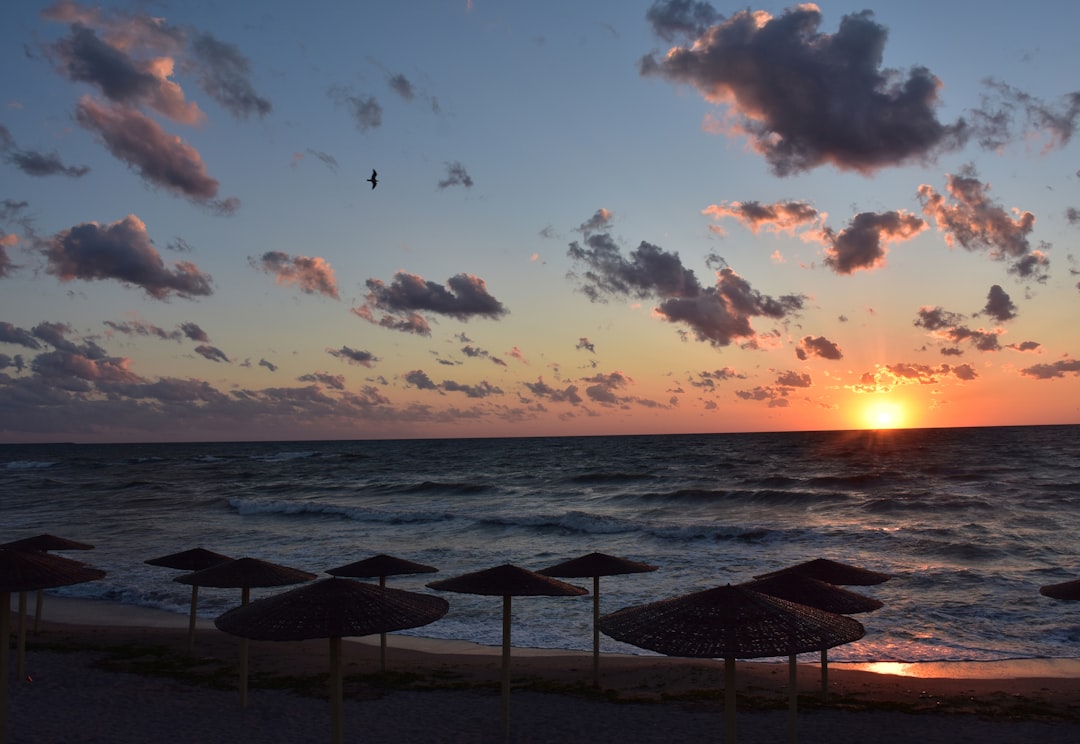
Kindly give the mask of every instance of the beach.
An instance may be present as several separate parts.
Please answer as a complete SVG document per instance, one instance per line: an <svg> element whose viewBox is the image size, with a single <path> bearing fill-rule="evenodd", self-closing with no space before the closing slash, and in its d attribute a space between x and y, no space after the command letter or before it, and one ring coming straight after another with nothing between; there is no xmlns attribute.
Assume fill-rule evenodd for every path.
<svg viewBox="0 0 1080 744"><path fill-rule="evenodd" d="M199 619L194 657L186 657L187 616L109 602L51 597L46 599L40 634L28 633L27 674L33 681L12 679L8 693L8 742L34 744L65 742L324 742L330 739L330 710L324 683L329 659L327 641L251 642L249 706L240 707L235 674L240 640L216 630L210 620ZM898 666L906 674L889 674L830 664L828 701L820 701L820 668L800 658L798 736L804 742L1073 742L1080 736L1080 679L1076 660L1032 660L985 665L957 664L955 676L915 677L910 673L949 674L949 664ZM578 651L514 648L512 656L511 735L512 742L669 742L723 740L722 662L606 653L601 660L601 691L591 688L591 655ZM345 642L344 740L352 742L503 742L500 719L500 649L475 643L388 635L387 675L379 674L379 637ZM768 662L739 662L737 673L739 742L777 741L788 739L787 664Z"/></svg>

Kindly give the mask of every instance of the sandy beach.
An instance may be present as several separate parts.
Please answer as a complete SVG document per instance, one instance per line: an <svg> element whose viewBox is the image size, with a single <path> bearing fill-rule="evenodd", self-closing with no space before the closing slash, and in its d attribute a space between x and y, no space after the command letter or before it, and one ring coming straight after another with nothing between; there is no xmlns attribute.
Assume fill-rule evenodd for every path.
<svg viewBox="0 0 1080 744"><path fill-rule="evenodd" d="M10 678L7 741L28 744L68 742L324 742L330 740L330 712L325 687L328 643L318 640L295 643L251 642L250 704L242 709L235 685L239 640L216 630L210 621L199 621L195 657L186 657L186 616L110 603L48 597L40 634L28 634L27 681ZM1080 736L1080 663L1075 659L984 664L830 666L830 699L821 702L818 665L799 665L799 742L820 742L1075 742ZM609 654L601 659L602 690L591 688L591 655L553 650L513 649L510 742L685 742L723 740L722 662ZM386 676L379 673L378 638L355 639L345 644L345 740L359 742L500 742L499 648L389 635ZM787 665L762 662L738 663L738 733L740 742L788 740Z"/></svg>

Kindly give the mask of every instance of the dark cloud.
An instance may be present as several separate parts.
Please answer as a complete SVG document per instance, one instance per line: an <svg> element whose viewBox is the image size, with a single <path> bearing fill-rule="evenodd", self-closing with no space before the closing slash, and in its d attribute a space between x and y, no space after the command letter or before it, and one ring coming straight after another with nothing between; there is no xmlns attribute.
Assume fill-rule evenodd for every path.
<svg viewBox="0 0 1080 744"><path fill-rule="evenodd" d="M222 214L233 213L239 206L239 201L234 198L215 200L218 190L218 181L208 175L199 153L179 138L166 132L155 121L133 109L125 107L103 107L85 96L77 105L76 118L82 126L98 135L107 148L114 156L130 165L147 182L206 206Z"/></svg>
<svg viewBox="0 0 1080 744"><path fill-rule="evenodd" d="M946 243L950 246L959 245L969 251L985 251L995 261L1012 261L1008 271L1021 277L1045 281L1049 262L1044 253L1030 245L1028 237L1034 228L1035 216L1026 210L1014 219L1006 209L992 201L989 196L989 186L979 180L970 168L962 175L948 175L946 189L948 196L939 193L925 183L918 188L918 196L925 214L935 220L938 228L945 233Z"/></svg>
<svg viewBox="0 0 1080 744"><path fill-rule="evenodd" d="M180 341L184 333L180 330L168 331L151 323L139 320L120 322L105 320L104 324L113 331L127 335L155 337L165 340Z"/></svg>
<svg viewBox="0 0 1080 744"><path fill-rule="evenodd" d="M278 251L271 251L263 254L259 259L249 258L249 262L255 267L274 275L277 283L283 285L295 284L306 294L319 294L338 299L338 291L334 271L324 259L318 257L294 256Z"/></svg>
<svg viewBox="0 0 1080 744"><path fill-rule="evenodd" d="M605 208L599 208L594 215L580 225L576 230L588 236L595 232L607 230L612 225L613 213Z"/></svg>
<svg viewBox="0 0 1080 744"><path fill-rule="evenodd" d="M20 150L4 154L4 160L10 163L27 175L40 177L56 175L78 178L87 174L90 170L89 166L65 166L56 152L47 154L34 151Z"/></svg>
<svg viewBox="0 0 1080 744"><path fill-rule="evenodd" d="M272 111L271 101L257 95L250 81L250 62L234 45L219 41L209 33L204 32L196 35L190 43L199 77L199 83L203 90L237 118L244 119L253 114L261 118Z"/></svg>
<svg viewBox="0 0 1080 744"><path fill-rule="evenodd" d="M693 271L683 267L678 253L669 253L658 247L643 241L627 258L623 257L619 246L606 233L587 235L584 248L576 241L569 245L568 256L587 266L582 290L593 302L602 300L604 295L622 295L643 298L656 295L664 297L693 297L701 292L701 287Z"/></svg>
<svg viewBox="0 0 1080 744"><path fill-rule="evenodd" d="M369 351L353 349L347 346L344 346L339 349L326 349L327 353L337 358L342 359L350 363L370 368L380 359Z"/></svg>
<svg viewBox="0 0 1080 744"><path fill-rule="evenodd" d="M732 367L726 367L711 371L707 370L698 373L698 379L691 378L689 382L692 386L709 390L715 390L717 382L721 382L733 379L746 379L746 375L740 373Z"/></svg>
<svg viewBox="0 0 1080 744"><path fill-rule="evenodd" d="M197 342L208 342L209 338L205 331L194 322L186 322L181 324L180 329L188 339Z"/></svg>
<svg viewBox="0 0 1080 744"><path fill-rule="evenodd" d="M325 372L316 372L299 376L297 381L308 382L314 382L335 390L345 390L345 379L343 375L335 375Z"/></svg>
<svg viewBox="0 0 1080 744"><path fill-rule="evenodd" d="M1046 379L1063 378L1067 375L1080 376L1080 360L1076 359L1063 359L1047 364L1039 364L1020 370L1020 374L1037 379Z"/></svg>
<svg viewBox="0 0 1080 744"><path fill-rule="evenodd" d="M944 377L955 377L961 380L968 381L976 379L978 376L973 367L967 364L959 365L942 364L937 367L923 364L899 363L887 365L884 368L886 372L901 381L922 384L934 384Z"/></svg>
<svg viewBox="0 0 1080 744"><path fill-rule="evenodd" d="M1018 312L1016 306L1008 295L1000 285L993 285L990 289L987 298L987 303L981 312L992 317L999 322L1004 322L1015 318Z"/></svg>
<svg viewBox="0 0 1080 744"><path fill-rule="evenodd" d="M819 212L812 206L804 202L795 201L779 202L772 204L762 204L756 201L742 202L735 201L711 205L703 210L703 214L710 216L717 220L730 217L736 219L755 234L763 228L772 232L784 232L793 233L799 228L813 223L820 217ZM718 227L713 230L722 233L723 229Z"/></svg>
<svg viewBox="0 0 1080 744"><path fill-rule="evenodd" d="M962 324L964 320L963 315L946 311L939 307L922 307L918 312L918 316L914 322L914 326L926 328L935 337L953 344L968 342L978 350L986 352L1000 350L999 332L981 329L973 330ZM942 350L947 354L956 354L957 352L950 350Z"/></svg>
<svg viewBox="0 0 1080 744"><path fill-rule="evenodd" d="M750 401L767 402L769 408L785 408L790 406L790 402L788 399L791 389L786 386L758 386L750 390L738 390L734 392L738 398Z"/></svg>
<svg viewBox="0 0 1080 744"><path fill-rule="evenodd" d="M843 354L840 348L833 342L821 336L817 337L806 336L800 340L796 352L797 357L801 360L805 360L812 356L830 360L839 360L843 358Z"/></svg>
<svg viewBox="0 0 1080 744"><path fill-rule="evenodd" d="M691 39L703 35L706 29L723 18L708 2L697 0L656 0L646 13L646 18L657 36L669 42L681 37Z"/></svg>
<svg viewBox="0 0 1080 744"><path fill-rule="evenodd" d="M307 153L312 155L322 162L332 171L336 173L337 171L338 164L335 158L331 155L327 153L318 151L311 148L307 148Z"/></svg>
<svg viewBox="0 0 1080 744"><path fill-rule="evenodd" d="M1073 225L1080 224L1080 210L1074 207L1070 207L1065 210L1065 215L1068 222Z"/></svg>
<svg viewBox="0 0 1080 744"><path fill-rule="evenodd" d="M552 387L545 382L543 377L539 377L535 383L525 382L524 385L533 395L546 400L560 403L565 402L574 405L580 405L583 401L578 392L578 386L569 383L564 389L560 390Z"/></svg>
<svg viewBox="0 0 1080 744"><path fill-rule="evenodd" d="M880 68L888 30L874 21L870 10L844 16L835 35L818 32L823 17L815 4L801 4L774 18L763 12L742 11L706 29L684 46L675 46L660 60L649 54L641 60L640 72L693 86L709 101L730 106L739 123L730 130L748 135L752 147L765 156L774 173L783 177L830 162L838 168L869 174L883 167L932 159L939 152L962 146L968 132L964 121L944 125L936 117L940 82L927 68L915 66L907 72ZM699 30L701 14L688 16Z"/></svg>
<svg viewBox="0 0 1080 744"><path fill-rule="evenodd" d="M635 400L631 397L619 395L619 391L627 387L633 381L621 372L616 371L606 374L600 373L591 377L582 378L582 382L589 383L585 390L586 397L597 403L608 406L618 406Z"/></svg>
<svg viewBox="0 0 1080 744"><path fill-rule="evenodd" d="M806 373L800 373L793 371L789 371L778 374L776 381L776 385L786 387L809 388L812 384L811 376Z"/></svg>
<svg viewBox="0 0 1080 744"><path fill-rule="evenodd" d="M926 222L917 216L903 212L892 211L883 213L862 212L856 215L848 227L837 234L827 227L822 230L822 238L826 248L825 264L839 274L850 274L859 269L870 270L884 266L888 243L907 240L917 235L926 228Z"/></svg>
<svg viewBox="0 0 1080 744"><path fill-rule="evenodd" d="M277 372L278 366L267 360L263 358L259 359L258 366L267 368L270 372Z"/></svg>
<svg viewBox="0 0 1080 744"><path fill-rule="evenodd" d="M1077 122L1080 117L1080 91L1065 95L1057 104L1048 103L1031 94L994 79L982 81L987 90L983 97L980 107L973 112L973 129L982 148L995 150L1000 149L1013 140L1021 138L1030 139L1029 133L1047 138L1046 149L1061 148L1068 144L1076 130ZM1015 123L1018 118L1023 120L1023 132L1014 132Z"/></svg>
<svg viewBox="0 0 1080 744"><path fill-rule="evenodd" d="M412 370L404 375L404 379L406 383L422 390L438 390L438 387L423 370Z"/></svg>
<svg viewBox="0 0 1080 744"><path fill-rule="evenodd" d="M498 387L492 385L485 380L476 385L471 385L459 383L451 380L446 380L441 384L441 389L448 392L459 392L463 393L470 398L485 398L490 396L503 394L503 391Z"/></svg>
<svg viewBox="0 0 1080 744"><path fill-rule="evenodd" d="M376 279L368 279L366 283L369 292L363 306L354 308L353 312L369 321L394 330L402 330L426 335L430 334L430 328L419 312L432 312L465 321L477 316L498 319L509 312L505 306L488 292L484 280L470 274L459 274L449 278L445 287L412 274L398 272L390 285ZM381 311L386 314L376 322L374 311Z"/></svg>
<svg viewBox="0 0 1080 744"><path fill-rule="evenodd" d="M143 381L139 376L129 370L130 361L123 358L91 358L76 352L57 349L39 354L32 361L31 368L35 375L50 381L50 384L65 390L78 393L91 391L95 383L135 383Z"/></svg>
<svg viewBox="0 0 1080 744"><path fill-rule="evenodd" d="M170 267L166 267L160 255L153 246L143 222L134 215L129 215L122 220L102 226L96 223L83 223L57 234L44 243L42 250L47 259L46 271L64 282L79 279L88 281L99 280L115 280L130 286L138 286L155 299L166 299L171 293L187 298L212 294L211 277L201 272L195 264L190 262L176 262Z"/></svg>
<svg viewBox="0 0 1080 744"><path fill-rule="evenodd" d="M595 354L595 345L586 337L581 337L575 348L581 350L586 350L591 353Z"/></svg>
<svg viewBox="0 0 1080 744"><path fill-rule="evenodd" d="M363 98L354 95L344 88L336 87L329 91L330 98L338 105L347 109L353 118L354 123L360 131L365 132L380 127L382 123L382 108L374 96Z"/></svg>
<svg viewBox="0 0 1080 744"><path fill-rule="evenodd" d="M398 74L388 75L388 83L391 88L406 101L412 101L415 97L415 92L412 83L407 79L405 74Z"/></svg>
<svg viewBox="0 0 1080 744"><path fill-rule="evenodd" d="M5 343L17 345L33 350L37 350L42 347L32 334L24 329L19 328L8 322L4 321L0 321L0 343Z"/></svg>
<svg viewBox="0 0 1080 744"><path fill-rule="evenodd" d="M453 186L459 185L470 188L475 184L466 170L464 165L456 161L446 163L447 173L446 177L438 182L438 188L443 189Z"/></svg>
<svg viewBox="0 0 1080 744"><path fill-rule="evenodd" d="M1018 344L1009 344L1006 348L1021 352L1031 352L1038 351L1042 346L1039 342L1031 341L1025 341Z"/></svg>
<svg viewBox="0 0 1080 744"><path fill-rule="evenodd" d="M195 347L194 351L205 358L211 361L218 362L231 363L226 354L220 349L214 346L206 344L202 344Z"/></svg>

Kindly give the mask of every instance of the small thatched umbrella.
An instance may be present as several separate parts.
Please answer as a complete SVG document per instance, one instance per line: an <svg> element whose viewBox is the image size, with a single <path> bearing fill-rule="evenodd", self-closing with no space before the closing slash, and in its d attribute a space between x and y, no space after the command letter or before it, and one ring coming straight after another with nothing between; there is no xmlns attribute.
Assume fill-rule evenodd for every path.
<svg viewBox="0 0 1080 744"><path fill-rule="evenodd" d="M40 552L82 550L90 550L95 549L93 545L64 538L49 534L40 534L33 537L25 538L0 545L0 549L7 548ZM34 634L40 632L40 621L43 609L44 590L38 589L36 599L34 622ZM19 616L19 633L25 633L26 596L24 592L20 592L19 603L20 607Z"/></svg>
<svg viewBox="0 0 1080 744"><path fill-rule="evenodd" d="M731 744L735 741L735 659L794 655L851 642L863 637L866 629L854 619L761 594L742 587L728 585L642 605L626 608L600 618L600 630L612 638L667 655L697 658L725 658L725 676L726 741ZM793 686L795 681L793 673L790 682Z"/></svg>
<svg viewBox="0 0 1080 744"><path fill-rule="evenodd" d="M542 575L563 578L580 578L591 577L593 581L593 685L599 687L599 635L598 620L600 616L600 577L657 571L657 566L634 561L597 552L593 552L574 559L537 571Z"/></svg>
<svg viewBox="0 0 1080 744"><path fill-rule="evenodd" d="M764 594L837 614L855 614L877 610L883 606L883 602L801 574L780 572L769 577L742 584L745 588ZM821 681L823 698L828 692L828 651L824 647L821 651Z"/></svg>
<svg viewBox="0 0 1080 744"><path fill-rule="evenodd" d="M867 586L880 584L893 577L889 574L878 572L824 558L818 558L765 574L755 576L756 579L764 579L783 573L795 573L839 586Z"/></svg>
<svg viewBox="0 0 1080 744"><path fill-rule="evenodd" d="M339 577L364 578L379 578L379 587L386 587L386 576L438 572L437 568L384 554L378 554L369 558L328 570L328 574ZM382 672L386 672L386 632L380 632L380 663Z"/></svg>
<svg viewBox="0 0 1080 744"><path fill-rule="evenodd" d="M1039 590L1040 594L1052 598L1062 600L1075 601L1080 600L1080 579L1075 579L1065 582L1042 586Z"/></svg>
<svg viewBox="0 0 1080 744"><path fill-rule="evenodd" d="M332 721L332 742L339 744L343 739L341 638L348 636L361 636L422 626L438 620L446 614L449 604L443 598L335 578L331 578L259 600L228 611L214 621L222 631L249 639L272 641L292 641L329 637Z"/></svg>
<svg viewBox="0 0 1080 744"><path fill-rule="evenodd" d="M232 558L203 548L199 547L153 559L146 560L145 564L191 572L197 572L233 560ZM189 621L188 647L187 651L189 655L193 654L198 598L198 584L192 584Z"/></svg>
<svg viewBox="0 0 1080 744"><path fill-rule="evenodd" d="M10 616L11 592L23 592L70 585L101 579L105 576L105 572L76 561L35 551L13 550L0 550L0 744L4 742L6 735L6 707L9 670ZM24 657L24 638L20 636L18 650L19 659ZM21 680L23 672L20 668L19 675Z"/></svg>
<svg viewBox="0 0 1080 744"><path fill-rule="evenodd" d="M316 579L315 574L258 559L246 557L219 564L174 578L179 583L219 588L242 588L241 605L248 604L251 587L275 587L295 584ZM241 706L247 706L248 660L248 641L245 637L241 642L240 657L240 688Z"/></svg>
<svg viewBox="0 0 1080 744"><path fill-rule="evenodd" d="M577 596L588 594L588 590L509 564L466 574L453 578L427 583L428 588L453 592L503 597L502 636L502 725L504 736L509 736L510 651L511 647L511 597L516 596Z"/></svg>

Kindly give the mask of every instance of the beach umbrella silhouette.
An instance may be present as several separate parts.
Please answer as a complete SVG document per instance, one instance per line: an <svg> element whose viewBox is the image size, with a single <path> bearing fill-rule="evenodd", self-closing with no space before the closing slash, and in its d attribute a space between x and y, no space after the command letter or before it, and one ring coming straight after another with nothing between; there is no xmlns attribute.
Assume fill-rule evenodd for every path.
<svg viewBox="0 0 1080 744"><path fill-rule="evenodd" d="M380 587L386 587L386 576L438 572L437 568L396 557L383 554L378 554L371 557L329 570L328 574L338 577L365 578L373 578L378 577ZM381 671L386 672L386 632L380 632L380 661Z"/></svg>
<svg viewBox="0 0 1080 744"><path fill-rule="evenodd" d="M232 560L174 578L176 582L192 585L219 588L242 588L241 605L248 605L251 588L279 587L309 581L316 578L315 574L289 567L249 557ZM241 639L239 682L241 705L246 707L247 701L249 644L247 638Z"/></svg>
<svg viewBox="0 0 1080 744"><path fill-rule="evenodd" d="M600 630L614 639L667 655L696 658L723 658L725 662L725 740L730 744L735 742L735 659L740 658L756 658L787 655L791 660L796 654L828 648L857 640L865 634L863 626L852 618L761 594L742 587L728 585L641 605L628 607L600 618ZM794 665L790 665L790 685L795 685Z"/></svg>
<svg viewBox="0 0 1080 744"><path fill-rule="evenodd" d="M515 596L579 596L589 593L586 589L509 564L499 566L429 583L428 587L437 590L491 596L503 596L502 629L502 668L501 672L502 726L504 737L509 737L510 654L511 646L511 598Z"/></svg>
<svg viewBox="0 0 1080 744"><path fill-rule="evenodd" d="M215 625L222 631L248 639L267 641L294 641L321 638L329 638L330 676L332 719L332 743L339 744L343 739L343 711L341 639L348 636L361 636L422 626L440 619L448 611L449 603L440 597L388 588L337 578L329 578L253 602L228 611L215 620Z"/></svg>
<svg viewBox="0 0 1080 744"><path fill-rule="evenodd" d="M1060 600L1076 601L1080 599L1080 578L1064 582L1041 586L1039 592L1044 596Z"/></svg>
<svg viewBox="0 0 1080 744"><path fill-rule="evenodd" d="M763 579L785 573L795 573L832 584L840 586L867 586L880 584L893 577L889 574L878 572L824 558L817 558L805 562L765 574L755 575L754 579Z"/></svg>
<svg viewBox="0 0 1080 744"><path fill-rule="evenodd" d="M6 708L9 671L10 619L11 592L23 592L77 584L100 579L105 576L105 572L76 561L38 551L3 549L0 553L0 744L6 739ZM24 639L21 635L18 642L18 654L21 659L24 653ZM22 679L22 669L18 678Z"/></svg>
<svg viewBox="0 0 1080 744"><path fill-rule="evenodd" d="M233 560L232 558L203 548L195 548L144 561L148 565L170 568L190 572L198 571ZM190 604L188 641L187 654L193 654L198 598L198 584L192 584Z"/></svg>
<svg viewBox="0 0 1080 744"><path fill-rule="evenodd" d="M740 586L764 594L829 612L846 615L874 611L883 607L883 602L801 574L780 572L769 577L748 582ZM822 695L827 697L828 687L828 649L821 649L821 673Z"/></svg>
<svg viewBox="0 0 1080 744"><path fill-rule="evenodd" d="M600 616L600 577L657 571L657 566L596 552L592 552L574 559L542 569L538 573L542 575L560 578L582 578L591 577L593 581L593 685L599 688L599 635L598 620Z"/></svg>
<svg viewBox="0 0 1080 744"><path fill-rule="evenodd" d="M92 550L95 546L88 544L49 534L40 534L29 538L24 538L0 545L0 549L6 548L41 552L83 550ZM44 590L37 590L34 621L34 634L40 632L40 621L43 609ZM20 592L19 603L19 633L25 633L26 596L24 592Z"/></svg>

